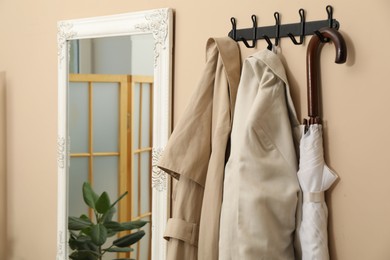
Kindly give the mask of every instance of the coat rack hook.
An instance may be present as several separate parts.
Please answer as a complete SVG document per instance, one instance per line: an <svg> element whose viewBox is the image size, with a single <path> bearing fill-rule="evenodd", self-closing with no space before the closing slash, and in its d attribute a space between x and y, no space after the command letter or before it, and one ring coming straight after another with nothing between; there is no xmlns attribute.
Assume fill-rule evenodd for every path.
<svg viewBox="0 0 390 260"><path fill-rule="evenodd" d="M331 5L327 5L326 8L326 9L328 16L329 28L333 28L333 7Z"/></svg>
<svg viewBox="0 0 390 260"><path fill-rule="evenodd" d="M254 48L256 46L257 36L257 19L256 15L252 15L251 17L253 25L252 30L252 44L250 45L246 39L242 37L239 38L243 41L243 42L247 48Z"/></svg>
<svg viewBox="0 0 390 260"><path fill-rule="evenodd" d="M232 27L233 36L232 34L233 41L234 40L236 41L237 38L236 37L236 21L235 17L231 17L230 22L231 20Z"/></svg>
<svg viewBox="0 0 390 260"><path fill-rule="evenodd" d="M304 9L300 8L302 9L299 9L300 21L300 38L299 42L297 41L292 33L289 33L287 34L292 41L295 45L299 45L303 44L305 33L305 16Z"/></svg>
<svg viewBox="0 0 390 260"><path fill-rule="evenodd" d="M326 43L330 41L330 39L323 36L320 31L316 30L315 32L314 30L314 33L319 39L321 43Z"/></svg>
<svg viewBox="0 0 390 260"><path fill-rule="evenodd" d="M271 51L272 49L272 45L273 45L270 39L267 35L263 35L263 37L266 41L268 44L267 49Z"/></svg>
<svg viewBox="0 0 390 260"><path fill-rule="evenodd" d="M275 21L276 33L275 42L275 46L278 46L279 42L280 34L280 16L279 12L275 12L274 15Z"/></svg>

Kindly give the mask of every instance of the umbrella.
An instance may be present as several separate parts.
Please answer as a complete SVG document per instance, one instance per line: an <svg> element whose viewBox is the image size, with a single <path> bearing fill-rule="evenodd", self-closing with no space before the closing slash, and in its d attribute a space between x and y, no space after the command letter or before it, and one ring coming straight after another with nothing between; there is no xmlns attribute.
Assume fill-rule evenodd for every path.
<svg viewBox="0 0 390 260"><path fill-rule="evenodd" d="M308 101L309 119L304 121L304 131L300 143L300 161L299 165L298 178L303 194L302 219L299 233L301 242L302 256L302 260L324 260L329 259L327 226L328 212L324 197L324 192L332 186L338 176L328 168L324 161L323 150L322 127L319 116L318 111L317 67L317 54L320 43L325 41L324 37L328 38L333 41L336 48L336 63L343 63L346 59L346 47L345 42L342 36L337 30L330 28L323 28L312 37L308 46L307 57Z"/></svg>

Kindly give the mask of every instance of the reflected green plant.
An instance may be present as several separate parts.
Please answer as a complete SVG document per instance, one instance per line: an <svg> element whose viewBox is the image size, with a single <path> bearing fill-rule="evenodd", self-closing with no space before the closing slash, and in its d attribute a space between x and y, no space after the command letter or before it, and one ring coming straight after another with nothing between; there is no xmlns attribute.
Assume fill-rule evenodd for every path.
<svg viewBox="0 0 390 260"><path fill-rule="evenodd" d="M135 232L118 238L111 243L108 247L104 246L108 238L115 236L118 232L139 229L149 222L140 220L120 223L112 220L116 211L114 207L128 192L121 195L115 202L111 204L110 199L107 192L103 192L99 197L88 182L84 182L82 189L84 202L93 210L94 216L94 221L86 215L82 215L79 217L68 216L68 229L70 233L69 242L69 246L73 251L68 258L75 260L101 260L104 254L108 253L129 252L134 251L130 246L138 242L145 234L144 230L139 230ZM129 258L122 258L119 260L132 260Z"/></svg>

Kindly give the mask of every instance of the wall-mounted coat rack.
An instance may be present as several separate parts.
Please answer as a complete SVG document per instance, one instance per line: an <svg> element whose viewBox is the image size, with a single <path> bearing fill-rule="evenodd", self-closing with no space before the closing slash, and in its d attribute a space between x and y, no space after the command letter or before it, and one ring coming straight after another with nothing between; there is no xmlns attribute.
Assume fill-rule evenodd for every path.
<svg viewBox="0 0 390 260"><path fill-rule="evenodd" d="M329 5L325 8L329 17L325 20L305 22L305 13L303 9L299 9L300 23L284 24L280 24L280 16L278 12L274 12L275 25L262 27L257 27L257 19L255 15L251 17L253 25L253 28L237 29L236 27L237 23L234 17L231 18L232 30L227 35L236 41L243 41L247 48L254 48L257 40L264 39L268 42L269 46L271 45L270 38L275 38L275 45L279 44L279 38L286 37L290 37L294 44L298 45L303 43L304 37L308 35L318 34L319 29L326 27L333 28L338 30L340 26L339 22L335 19L333 19L333 7ZM299 36L299 41L296 40L295 36ZM250 45L249 41L253 41Z"/></svg>

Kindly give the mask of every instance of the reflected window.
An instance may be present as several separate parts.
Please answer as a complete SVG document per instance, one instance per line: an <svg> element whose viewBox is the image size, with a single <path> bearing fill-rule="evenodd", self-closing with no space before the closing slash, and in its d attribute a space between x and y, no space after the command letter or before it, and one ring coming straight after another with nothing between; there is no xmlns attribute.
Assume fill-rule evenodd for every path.
<svg viewBox="0 0 390 260"><path fill-rule="evenodd" d="M89 181L98 193L107 191L112 200L127 191L128 195L118 204L116 220L121 222L140 219L151 221L151 189L153 109L153 61L153 40L150 35L144 36L135 36L117 37L71 41L71 51L69 83L69 117L70 151L69 188L69 216L79 216L86 213L87 209L82 198L82 185L83 181ZM143 228L147 234L137 245L133 246L134 250L131 254L123 253L118 254L118 259L127 257L142 260L151 259L151 223ZM149 56L141 56L140 53L152 54ZM140 51L140 47L149 49Z"/></svg>

